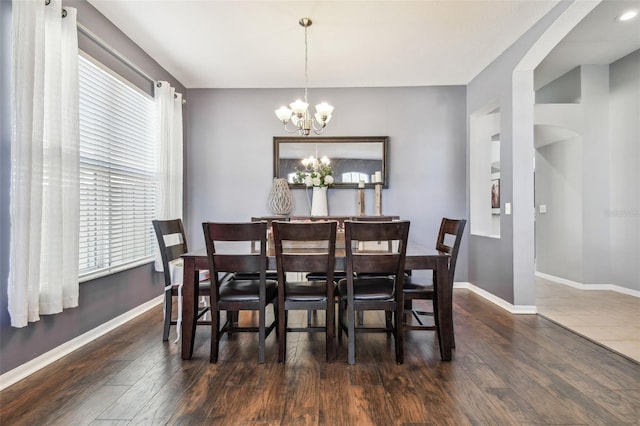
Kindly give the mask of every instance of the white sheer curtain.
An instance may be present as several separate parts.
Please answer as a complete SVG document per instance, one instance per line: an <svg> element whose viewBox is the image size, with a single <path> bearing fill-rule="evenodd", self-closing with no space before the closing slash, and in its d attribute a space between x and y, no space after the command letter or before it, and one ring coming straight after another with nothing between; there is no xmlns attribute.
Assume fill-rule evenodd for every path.
<svg viewBox="0 0 640 426"><path fill-rule="evenodd" d="M158 178L156 214L157 219L162 220L182 218L183 212L183 133L182 110L182 95L175 92L175 88L171 87L167 81L161 81L156 84L155 93L155 99L157 110L158 148ZM158 250L156 253L156 260L155 265L157 271L162 271L162 264Z"/></svg>
<svg viewBox="0 0 640 426"><path fill-rule="evenodd" d="M12 61L12 117L10 213L11 225L10 248L10 267L8 279L8 307L12 326L21 327L38 320L41 314L53 314L78 305L78 249L79 175L78 86L78 58L76 9L66 7L64 19L61 0L53 0L46 6L44 0L22 0L12 2L13 36Z"/></svg>

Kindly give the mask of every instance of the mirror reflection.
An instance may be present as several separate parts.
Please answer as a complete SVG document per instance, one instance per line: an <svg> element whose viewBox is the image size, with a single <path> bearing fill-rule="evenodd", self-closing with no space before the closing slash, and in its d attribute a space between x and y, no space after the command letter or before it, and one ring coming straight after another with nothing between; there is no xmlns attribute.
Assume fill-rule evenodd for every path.
<svg viewBox="0 0 640 426"><path fill-rule="evenodd" d="M333 172L333 188L357 188L361 180L365 187L373 187L375 183L379 182L386 188L388 184L387 179L387 166L386 157L388 141L388 137L340 137L336 138L294 137L274 137L274 177L286 178L292 188L301 188L305 187L300 178L301 174L310 172L310 164L329 164Z"/></svg>

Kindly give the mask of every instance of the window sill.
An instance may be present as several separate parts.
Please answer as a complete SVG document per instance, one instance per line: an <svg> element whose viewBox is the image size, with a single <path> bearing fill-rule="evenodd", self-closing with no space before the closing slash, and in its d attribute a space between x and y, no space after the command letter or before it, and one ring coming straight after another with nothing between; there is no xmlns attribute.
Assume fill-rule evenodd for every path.
<svg viewBox="0 0 640 426"><path fill-rule="evenodd" d="M122 265L112 268L104 269L79 276L79 283L82 283L93 280L113 274L154 262L154 257L148 257L140 260Z"/></svg>

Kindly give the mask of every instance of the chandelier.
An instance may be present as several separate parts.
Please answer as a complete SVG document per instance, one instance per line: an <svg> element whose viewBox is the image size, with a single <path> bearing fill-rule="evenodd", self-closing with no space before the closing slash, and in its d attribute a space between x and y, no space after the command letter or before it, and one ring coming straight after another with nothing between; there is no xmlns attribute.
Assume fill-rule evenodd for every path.
<svg viewBox="0 0 640 426"><path fill-rule="evenodd" d="M307 28L313 24L310 18L301 18L298 23L304 28L305 34L305 84L304 101L299 99L291 103L289 108L283 106L274 112L283 124L285 129L289 133L297 132L301 136L309 136L311 129L316 134L321 134L331 118L334 107L324 102L316 105L316 113L312 117L308 110L307 90L308 82L308 59ZM288 125L290 120L294 127L292 130Z"/></svg>
<svg viewBox="0 0 640 426"><path fill-rule="evenodd" d="M318 171L321 166L327 166L330 164L330 160L325 156L318 160L314 156L310 156L301 160L301 161L306 171Z"/></svg>

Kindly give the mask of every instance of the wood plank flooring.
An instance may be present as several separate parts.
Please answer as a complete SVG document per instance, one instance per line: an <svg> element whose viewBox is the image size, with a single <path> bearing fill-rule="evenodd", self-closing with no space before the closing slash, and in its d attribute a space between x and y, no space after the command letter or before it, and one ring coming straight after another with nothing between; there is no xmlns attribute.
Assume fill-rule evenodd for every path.
<svg viewBox="0 0 640 426"><path fill-rule="evenodd" d="M396 365L392 340L383 334L359 334L357 342L355 366L346 364L346 342L340 347L336 364L325 363L324 334L290 333L286 364L277 364L277 343L274 333L267 340L267 363L257 364L257 337L253 334L238 334L222 340L219 364L208 364L209 329L198 327L193 360L181 361L178 345L161 341L161 310L160 306L0 393L0 425L201 425L205 424L324 425L522 425L547 424L596 425L638 425L640 417L640 365L591 342L537 315L512 315L468 291L454 291L456 346L452 362L440 362L436 336L430 332L406 332L404 365ZM305 321L303 312L292 319ZM370 316L365 321L377 321L383 318ZM242 320L251 320L248 313Z"/></svg>

